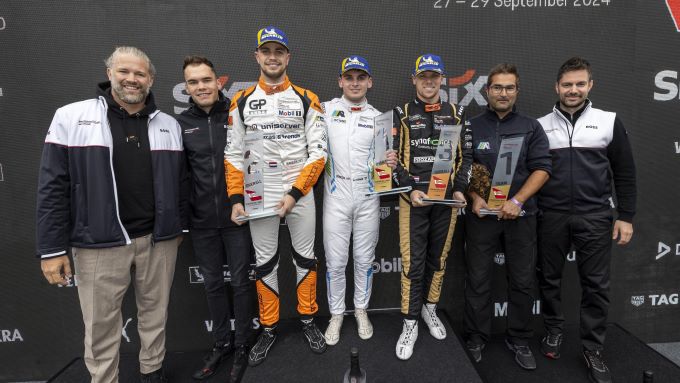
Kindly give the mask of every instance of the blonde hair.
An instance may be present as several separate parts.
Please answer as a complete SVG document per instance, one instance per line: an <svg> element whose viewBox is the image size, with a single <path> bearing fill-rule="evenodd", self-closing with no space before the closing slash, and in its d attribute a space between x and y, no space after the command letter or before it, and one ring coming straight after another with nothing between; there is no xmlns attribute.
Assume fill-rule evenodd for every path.
<svg viewBox="0 0 680 383"><path fill-rule="evenodd" d="M147 62L150 76L155 78L156 72L155 67L145 52L138 48L131 46L118 46L114 51L105 61L106 68L112 69L113 64L118 56L122 54L127 54L132 55L141 59Z"/></svg>

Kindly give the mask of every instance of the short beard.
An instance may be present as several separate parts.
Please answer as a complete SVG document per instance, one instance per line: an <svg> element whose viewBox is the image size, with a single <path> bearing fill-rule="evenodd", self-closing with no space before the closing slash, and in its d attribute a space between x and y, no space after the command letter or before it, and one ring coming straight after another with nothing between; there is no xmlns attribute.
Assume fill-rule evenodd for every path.
<svg viewBox="0 0 680 383"><path fill-rule="evenodd" d="M142 87L141 91L138 95L134 95L126 94L124 87L121 83L116 83L112 82L112 92L114 92L119 99L128 104L139 104L144 102L147 97L149 93L149 88Z"/></svg>

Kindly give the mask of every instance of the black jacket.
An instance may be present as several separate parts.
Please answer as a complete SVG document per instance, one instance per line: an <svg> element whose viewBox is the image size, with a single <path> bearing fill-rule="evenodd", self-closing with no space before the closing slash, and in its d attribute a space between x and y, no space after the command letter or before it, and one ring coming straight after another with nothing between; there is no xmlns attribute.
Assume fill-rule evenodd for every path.
<svg viewBox="0 0 680 383"><path fill-rule="evenodd" d="M394 108L393 127L393 147L398 153L398 162L397 167L393 174L393 179L398 187L409 186L427 193L430 178L440 132L437 128L438 125L451 125L464 124L464 108L449 103L427 104L416 98L402 107ZM461 132L452 171L455 171L455 177L451 178L452 187L447 187L447 199L455 191L463 192L467 187L469 181L472 159L469 141L472 137L469 131L464 128Z"/></svg>
<svg viewBox="0 0 680 383"><path fill-rule="evenodd" d="M219 98L208 114L190 99L190 107L181 113L177 119L181 126L187 164L191 180L190 204L191 208L190 227L195 228L222 228L236 226L231 220L231 205L227 195L224 161L224 151L227 141L227 131L230 100L220 93Z"/></svg>
<svg viewBox="0 0 680 383"><path fill-rule="evenodd" d="M524 137L522 146L508 196L510 200L521 188L533 171L543 170L550 174L552 167L548 140L544 131L537 120L518 113L513 110L501 120L494 110L488 109L468 121L473 135L473 162L483 164L489 171L491 180L495 171L500 146L503 139L513 137ZM523 208L527 214L535 214L537 210L537 203L534 195L529 200L525 201Z"/></svg>

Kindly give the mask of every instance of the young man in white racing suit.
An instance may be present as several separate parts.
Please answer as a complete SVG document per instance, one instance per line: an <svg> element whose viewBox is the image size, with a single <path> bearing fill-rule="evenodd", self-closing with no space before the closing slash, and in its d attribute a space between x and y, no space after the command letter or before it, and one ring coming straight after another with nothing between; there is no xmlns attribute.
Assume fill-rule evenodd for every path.
<svg viewBox="0 0 680 383"><path fill-rule="evenodd" d="M249 354L249 365L254 366L263 362L276 338L276 326L279 320L278 241L280 218L285 217L291 236L293 259L297 274L297 308L303 327L303 333L314 353L323 353L326 348L325 338L312 320L318 309L316 298L317 261L314 252L316 218L314 196L310 191L323 171L326 155L326 126L318 97L310 91L291 84L286 74L290 55L287 38L282 31L274 27L267 27L258 31L255 58L260 66L261 74L258 84L237 93L231 102L225 160L228 192L232 205L232 221L242 224L238 217L246 215L244 204L244 184L246 193L245 202L262 201L264 210L274 209L278 215L252 220L249 226L256 255L256 287L259 305L259 317L263 330ZM256 147L261 144L262 178L258 181L263 183L263 193L259 196L250 185L244 183L244 175L252 170L244 165L244 156L249 149L245 145L248 138L254 139ZM254 135L262 134L261 140Z"/></svg>
<svg viewBox="0 0 680 383"><path fill-rule="evenodd" d="M326 165L323 218L323 232L327 271L326 276L328 301L331 318L325 333L327 345L336 345L339 340L345 310L346 268L349 257L350 235L352 239L352 256L354 260L354 311L359 338L368 339L373 335L373 328L366 311L369 303L372 287L372 269L379 232L379 197L366 195L369 191L374 148L374 118L381 113L367 102L366 95L372 84L371 70L367 60L360 56L350 56L342 59L338 85L342 90L343 96L322 104L328 129L328 159Z"/></svg>

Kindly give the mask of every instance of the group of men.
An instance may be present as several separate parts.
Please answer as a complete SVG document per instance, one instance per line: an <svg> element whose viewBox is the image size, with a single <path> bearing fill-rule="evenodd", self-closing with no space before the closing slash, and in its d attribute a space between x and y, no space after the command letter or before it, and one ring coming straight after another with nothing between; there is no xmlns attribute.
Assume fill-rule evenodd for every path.
<svg viewBox="0 0 680 383"><path fill-rule="evenodd" d="M341 62L338 84L343 96L321 104L314 93L291 83L286 73L291 54L286 34L273 26L258 30L255 57L261 69L259 82L228 99L223 94L213 63L203 56L187 56L182 67L191 106L175 119L157 109L151 92L156 70L147 55L135 47L118 47L106 61L108 81L98 85L96 98L58 108L46 137L40 169L37 210L37 250L45 277L53 284L66 284L72 275L68 252L73 257L85 330L85 362L94 382L117 382L123 298L132 278L135 290L141 350L139 356L142 382L167 382L162 366L165 350L165 324L177 250L184 232L189 231L205 287L213 328L214 345L193 377L201 380L213 375L222 360L234 353L230 381L239 382L247 366L262 364L276 339L279 318L278 249L279 223L284 217L290 232L301 328L312 351L319 354L339 342L345 313L346 270L351 236L354 271L354 310L359 338L370 339L374 330L367 313L372 287L372 269L379 228L379 197L371 194L375 117L381 114L366 101L367 91L373 86L372 71L365 57L349 56ZM386 164L393 169L393 185L412 189L399 197L399 238L402 261L401 288L402 332L396 344L396 357L407 361L414 351L420 316L434 339L445 339L448 331L436 312L458 213L453 207L430 202L427 193L443 127L461 125L460 140L451 143L452 164L444 198L469 201L464 215L466 230L465 337L472 360L479 362L490 333L492 263L499 244L503 244L509 281L507 344L521 368L537 368L527 341L533 336L530 321L537 268L546 333L540 351L549 358L559 359L563 320L560 298L562 271L567 253L574 245L583 292L581 307L581 338L591 378L598 382L612 381L602 355L609 298L609 268L612 237L622 245L630 241L635 204L635 169L626 131L616 114L593 108L587 96L594 82L588 61L572 57L559 69L555 89L559 97L553 112L538 120L519 114L514 106L519 92L519 75L516 66L501 63L490 71L486 88L488 110L468 120L462 107L440 100L440 87L445 74L442 58L428 53L417 58L411 75L417 98L393 110L393 147L387 151ZM317 259L314 253L316 208L312 188L324 172L323 236L330 321L323 335L314 321L316 312ZM262 206L277 214L248 221L246 176L254 171L260 172ZM253 287L248 277L253 250L261 331L252 347L249 342ZM496 210L487 207L492 179L502 170L509 189ZM254 138L264 166L255 171L246 164ZM222 276L225 262L230 268L233 303ZM612 229L612 178L615 185L618 216ZM498 158L509 154L507 169L496 169ZM516 143L513 152L500 152L509 141ZM231 309L235 318L235 336L230 331Z"/></svg>

